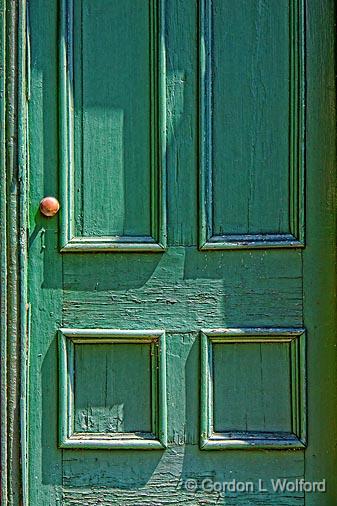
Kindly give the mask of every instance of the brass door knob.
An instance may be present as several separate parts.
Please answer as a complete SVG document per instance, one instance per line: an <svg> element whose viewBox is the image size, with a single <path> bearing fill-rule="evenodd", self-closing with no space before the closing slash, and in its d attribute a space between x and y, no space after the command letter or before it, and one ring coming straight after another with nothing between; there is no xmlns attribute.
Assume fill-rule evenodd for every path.
<svg viewBox="0 0 337 506"><path fill-rule="evenodd" d="M59 210L60 206L59 202L55 197L47 196L42 199L40 203L40 210L43 215L49 217L56 215Z"/></svg>

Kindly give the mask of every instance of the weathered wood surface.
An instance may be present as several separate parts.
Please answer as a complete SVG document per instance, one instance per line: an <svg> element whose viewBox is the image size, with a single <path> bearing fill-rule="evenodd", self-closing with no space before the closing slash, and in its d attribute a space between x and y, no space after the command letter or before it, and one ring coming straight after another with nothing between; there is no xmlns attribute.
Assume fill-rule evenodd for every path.
<svg viewBox="0 0 337 506"><path fill-rule="evenodd" d="M1 427L0 504L20 505L27 500L27 437L26 430L27 408L27 307L26 290L27 258L27 158L27 141L26 36L26 4L24 0L14 2L3 0L0 4L0 170L0 255L1 261L0 302L0 331L1 345L0 349L1 393Z"/></svg>
<svg viewBox="0 0 337 506"><path fill-rule="evenodd" d="M200 61L199 1L171 0L162 1L165 27L167 122L166 139L168 243L167 252L60 253L60 224L57 218L49 220L40 215L37 208L43 195L60 195L60 123L58 93L59 5L56 1L30 0L30 12L32 56L30 118L30 262L29 299L32 305L30 372L30 504L101 505L230 504L234 506L326 506L336 499L336 393L331 386L336 383L335 258L335 117L333 2L308 1L306 14L307 52L306 248L254 249L230 251L198 251L200 230L199 197L200 141ZM229 2L212 1L215 18L225 11L230 15L230 31L226 30L226 21L216 20L216 50L226 55L225 46L231 43L230 61L216 88L221 105L214 118L217 131L216 225L219 232L287 233L289 222L288 128L287 71L290 6L299 7L301 1L263 2ZM200 451L200 330L233 327L303 327L307 328L309 449L293 451ZM167 341L167 371L168 449L152 451L58 449L58 373L57 332L60 328L165 329ZM96 13L83 24L94 31L89 60L105 68L100 81L99 73L90 75L90 101L90 111L84 112L87 132L97 124L106 125L114 136L120 120L110 110L118 107L118 96L128 105L133 104L125 121L134 121L134 128L126 127L129 165L118 150L123 143L111 138L99 144L107 131L93 130L94 147L86 156L86 176L78 171L77 226L83 232L103 234L115 227L115 233L148 233L148 165L138 178L150 150L148 119L138 137L143 81L137 81L137 101L131 83L141 71L145 40L137 30L134 37L141 43L120 49L120 54L137 59L135 75L129 70L124 77L120 58L112 61L119 70L117 95L111 95L107 86L109 75L109 42L115 39L105 18L101 25L104 44L100 45L98 25L104 6L111 15L114 2L86 0L82 7ZM283 369L273 376L273 368L253 352L255 360L220 354L221 361L230 360L230 367L245 374L246 367L256 365L251 377L266 374L268 378L230 392L230 402L236 407L227 418L226 405L221 403L221 385L229 379L224 375L218 380L216 421L222 430L243 428L240 407L254 415L249 407L261 404L257 419L288 429L291 409L288 404L276 424L274 412L261 385L269 381L270 391L280 389L280 379L290 374L285 354L277 365ZM328 479L327 494L292 493L277 495L267 492L224 497L184 490L184 482L190 478L201 482L203 478L248 480L283 478ZM105 395L94 396L99 386L89 379L93 376L104 385L109 377L121 393L120 406L141 390L121 387L118 381L132 364L132 354L124 356L120 371L111 361L111 351L106 348L94 358L79 356L76 365L83 366L77 386L86 402L103 411L110 406ZM137 413L131 412L134 422L148 429L148 421L149 404L145 400ZM82 98L76 97L77 135L81 136ZM289 403L291 386L284 381L281 397L271 402ZM116 181L106 175L110 151L118 174ZM137 0L143 26L148 22L143 0ZM139 195L144 190L147 211L144 215ZM104 191L115 199L104 209ZM221 70L223 58L217 55L216 68ZM232 171L224 173L223 160L229 163ZM246 25L250 45L241 34ZM241 94L245 97L244 110L239 110ZM216 375L221 375L222 367L216 363ZM129 24L138 22L134 11ZM97 173L91 164L98 157ZM132 197L132 180L138 193ZM232 146L222 154L222 144ZM87 215L80 206L89 205ZM82 62L76 61L75 75ZM267 399L265 406L255 399ZM129 194L121 194L122 184ZM76 20L77 31L83 26ZM281 104L274 100L281 94ZM101 187L102 199L96 194Z"/></svg>
<svg viewBox="0 0 337 506"><path fill-rule="evenodd" d="M106 321L115 326L151 326L152 322L168 330L190 331L205 327L270 325L274 326L292 324L302 326L302 294L301 257L298 252L285 253L281 252L252 252L200 253L194 248L181 248L172 248L163 256L145 256L137 257L130 255L71 257L64 258L64 324L89 325L89 320L94 327L106 326ZM96 269L98 261L101 269Z"/></svg>
<svg viewBox="0 0 337 506"><path fill-rule="evenodd" d="M64 505L85 504L102 504L106 505L119 504L123 506L139 505L152 505L161 506L173 504L194 505L214 505L263 506L272 504L276 497L271 493L226 493L222 495L218 492L204 494L201 489L202 480L222 482L231 480L234 475L238 481L252 481L258 489L258 480L261 475L266 479L265 483L270 488L269 480L277 473L283 478L294 480L303 472L303 460L300 454L279 453L275 455L264 453L249 455L242 453L228 455L200 452L193 446L188 446L170 449L161 457L154 455L148 457L145 463L141 456L135 458L134 465L129 469L129 455L119 454L114 464L98 455L89 456L90 462L100 462L100 468L92 466L90 474L84 473L80 455L72 454L64 462L65 479L64 484ZM303 492L290 495L278 494L276 504L282 506L303 505ZM186 491L186 479L197 480L197 493ZM105 476L106 486L100 487L101 475ZM281 460L285 464L283 471L279 470ZM99 489L95 490L96 485Z"/></svg>

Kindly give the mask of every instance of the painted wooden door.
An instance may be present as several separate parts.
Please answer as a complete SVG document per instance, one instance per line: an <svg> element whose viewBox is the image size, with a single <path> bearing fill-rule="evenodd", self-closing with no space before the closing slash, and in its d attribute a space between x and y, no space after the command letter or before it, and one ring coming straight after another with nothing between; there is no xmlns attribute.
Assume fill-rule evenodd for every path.
<svg viewBox="0 0 337 506"><path fill-rule="evenodd" d="M336 383L334 138L330 109L333 99L332 35L329 29L333 2L308 1L306 13L303 0L30 0L30 93L29 116L30 173L30 247L29 300L31 304L29 442L30 501L32 505L162 505L166 504L297 505L333 505L336 500ZM38 202L47 194L60 199L60 213L52 218L41 215Z"/></svg>

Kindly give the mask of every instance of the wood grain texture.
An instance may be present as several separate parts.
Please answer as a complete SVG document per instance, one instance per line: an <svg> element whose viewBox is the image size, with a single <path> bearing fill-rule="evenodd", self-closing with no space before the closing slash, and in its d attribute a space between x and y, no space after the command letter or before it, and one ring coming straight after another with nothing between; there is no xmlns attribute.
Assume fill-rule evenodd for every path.
<svg viewBox="0 0 337 506"><path fill-rule="evenodd" d="M307 1L309 39L307 52L308 92L307 112L309 143L307 151L307 245L305 249L295 248L199 251L197 214L198 202L198 43L199 4L193 0L164 0L163 7L165 26L162 41L166 52L167 140L166 144L168 237L167 250L156 253L117 251L113 253L101 251L59 254L59 218L46 219L39 214L38 206L42 196L47 194L59 196L59 119L58 72L59 2L30 0L31 46L30 159L30 217L29 298L32 309L30 364L30 417L29 421L30 501L32 505L118 504L125 505L204 504L314 506L334 504L337 488L335 481L336 396L332 385L336 382L335 261L335 197L334 192L335 164L333 2ZM200 451L200 329L255 327L301 328L308 328L308 448L304 450ZM166 331L168 449L159 451L58 448L58 372L57 331L66 328L139 330L147 328ZM268 480L282 478L328 479L327 494L254 492L224 496L200 491L202 479ZM230 11L237 49L244 58L247 42L240 36L240 16L249 13L241 23L254 32L262 27L260 41L268 39L269 28L275 26L277 40L286 40L288 33L285 23L291 4L286 0L278 3L274 22L269 11L275 3L263 0L251 3L235 18L234 11ZM101 354L95 358L94 351L79 359L84 369L77 386L84 401L79 410L90 410L90 403L101 408L101 394L95 398L94 379L108 378ZM268 424L288 401L288 388L284 380L285 389L274 402L276 414L269 405L266 411ZM217 20L217 43L223 48L227 37L226 21ZM277 352L263 367L272 376L273 363L281 356L279 366L287 372L285 356ZM260 400L258 386L252 394L255 420L263 419L263 409L258 411ZM240 405L249 407L243 391L229 422L238 421ZM224 404L219 405L217 424L223 430L228 420ZM215 369L223 375L219 388L220 397L226 378L223 372L225 357L220 354ZM118 355L122 379L128 370L127 352ZM197 493L188 492L183 484L190 478L198 480ZM260 60L256 55L253 73L258 80ZM261 226L274 219L271 213L261 217ZM277 393L284 375L276 370ZM145 0L134 0L143 14ZM242 372L249 359L242 355L240 360ZM113 377L114 358L110 357L109 375ZM268 196L284 194L278 186ZM95 411L95 421L105 423L105 419ZM259 361L256 352L252 350L251 364ZM91 1L85 0L82 8L90 9ZM104 89L101 96L110 99L109 90ZM86 379L94 384L85 392ZM138 395L139 384L129 396ZM114 3L103 0L109 10ZM246 374L246 384L255 375ZM288 421L288 409L281 413ZM276 420L284 429L286 421ZM279 37L280 25L286 33ZM262 166L267 163L259 152ZM285 67L283 45L281 61ZM147 410L145 402L138 412ZM132 5L127 1L120 9ZM99 55L100 66L104 55Z"/></svg>
<svg viewBox="0 0 337 506"><path fill-rule="evenodd" d="M230 325L234 326L240 322L246 325L286 325L290 320L296 325L302 325L302 304L301 257L296 251L286 255L280 252L233 253L227 254L198 253L195 248L171 248L160 260L153 256L144 256L137 258L132 255L99 256L100 269L97 269L97 256L90 256L80 258L67 256L64 262L64 320L66 325L106 326L107 319L115 327L123 326L136 328L140 325L151 327L153 320L160 329L190 331L196 328ZM112 287L109 279L114 279Z"/></svg>
<svg viewBox="0 0 337 506"><path fill-rule="evenodd" d="M200 55L200 222L200 248L205 249L260 248L279 247L302 247L304 238L304 159L303 155L304 137L304 43L303 4L302 0L286 2L230 2L210 0L202 0L200 4ZM247 14L244 21L241 15L245 9ZM237 44L237 40L245 40L245 44Z"/></svg>
<svg viewBox="0 0 337 506"><path fill-rule="evenodd" d="M26 288L27 260L27 227L26 223L27 203L27 133L26 125L27 115L26 76L26 40L25 27L26 1L14 2L1 1L0 6L0 65L1 69L0 90L0 134L1 154L0 163L1 177L0 190L1 212L0 220L1 240L1 277L0 300L1 340L1 480L0 492L1 503L5 504L18 505L27 500L27 436L26 432L27 404L27 300Z"/></svg>
<svg viewBox="0 0 337 506"><path fill-rule="evenodd" d="M59 332L59 444L61 448L112 449L164 449L167 444L167 404L166 381L166 343L165 332L161 330L134 330L61 328Z"/></svg>
<svg viewBox="0 0 337 506"><path fill-rule="evenodd" d="M165 27L164 0L151 0L147 2L125 2L64 0L60 5L61 28L59 35L60 82L60 156L61 162L60 179L61 201L61 247L64 252L130 250L161 251L166 245L166 131L165 48L162 42Z"/></svg>
<svg viewBox="0 0 337 506"><path fill-rule="evenodd" d="M308 407L314 415L310 423L309 445L306 455L306 479L310 480L315 476L328 476L330 485L325 496L306 494L306 506L319 506L336 503L337 491L337 476L335 472L337 459L333 442L337 440L337 418L335 412L337 403L336 388L331 388L336 382L336 334L336 165L336 47L336 4L332 1L322 2L313 1L308 3L306 19L308 35L307 54L308 79L307 84L308 115L307 122L307 172L308 176L307 193L307 247L303 253L304 297L304 315L308 331ZM323 414L325 421L323 431L319 413Z"/></svg>
<svg viewBox="0 0 337 506"><path fill-rule="evenodd" d="M131 347L127 344L117 343L112 346L108 344L100 345L95 344L75 346L75 357L74 357L76 377L74 397L74 426L75 432L94 433L130 433L139 432L148 433L152 432L151 407L151 347L149 343L139 345Z"/></svg>
<svg viewBox="0 0 337 506"><path fill-rule="evenodd" d="M62 482L62 456L56 446L58 425L55 408L58 402L58 379L55 373L57 365L57 342L55 338L58 330L62 325L62 262L59 254L58 218L49 219L40 215L38 208L41 196L50 195L58 196L58 172L55 168L59 165L58 148L58 112L55 91L58 86L58 75L55 63L58 57L58 49L56 45L58 34L58 5L53 1L46 10L44 0L30 3L31 63L31 98L29 110L30 166L30 174L29 255L29 278L28 293L32 308L29 399L31 416L29 422L29 454L30 458L29 481L29 504L56 504L60 495L59 488ZM48 477L50 472L53 476L53 484ZM35 375L34 370L39 370L41 374ZM44 315L41 321L39 314ZM39 33L38 39L34 36Z"/></svg>
<svg viewBox="0 0 337 506"><path fill-rule="evenodd" d="M6 386L7 380L7 225L6 220L1 219L0 235L1 245L0 252L1 264L0 277L1 275L0 291L1 295L0 300L1 350L1 409L0 413L1 417L1 477L1 502L5 501L7 497L7 477L8 479L7 464L8 445L7 438L7 390ZM3 98L0 102L1 127L0 132L1 136L0 165L1 172L0 183L0 190L1 194L0 201L0 217L7 217L7 200L6 167L6 104ZM6 4L2 1L0 11L0 63L2 71L0 78L1 96L4 97L6 85L5 70L6 52L6 39L5 8Z"/></svg>
<svg viewBox="0 0 337 506"><path fill-rule="evenodd" d="M83 472L80 455L72 453L65 462L64 504L71 505L83 503L91 505L100 500L106 505L119 504L124 506L139 505L151 505L182 504L192 506L205 504L252 506L273 504L275 497L271 492L260 494L256 491L252 493L231 493L221 494L217 492L206 494L200 489L204 479L219 481L230 480L233 475L239 480L257 482L260 476L264 476L267 484L270 478L279 473L280 477L295 479L303 469L301 456L296 453L292 455L283 451L275 454L267 453L245 454L241 452L234 454L221 454L217 452L198 452L194 446L186 445L185 447L171 448L159 461L153 453L145 463L139 455L131 472L125 473L130 458L125 454L118 456L118 463L109 463L97 454L88 457L92 463L99 457L101 466L99 471L92 466L90 474ZM303 505L303 492L290 496L286 494L277 494L275 504L285 506ZM197 492L190 492L185 489L185 481L188 477L197 480ZM99 473L104 474L108 488L93 489L100 483ZM280 472L279 466L282 460L285 465Z"/></svg>
<svg viewBox="0 0 337 506"><path fill-rule="evenodd" d="M306 425L307 421L306 394L305 333L304 329L288 328L249 328L202 329L201 334L200 414L200 449L245 449L263 448L267 449L294 448L303 448L306 443Z"/></svg>

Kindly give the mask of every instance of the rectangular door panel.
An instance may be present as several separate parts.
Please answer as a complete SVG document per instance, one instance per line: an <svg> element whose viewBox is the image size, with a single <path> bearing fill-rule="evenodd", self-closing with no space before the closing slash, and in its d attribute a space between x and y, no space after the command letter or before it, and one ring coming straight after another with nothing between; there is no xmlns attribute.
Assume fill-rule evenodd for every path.
<svg viewBox="0 0 337 506"><path fill-rule="evenodd" d="M164 28L162 0L141 1L83 0L62 0L60 14L61 24L59 45L60 49L60 97L61 225L61 246L63 251L78 251L134 249L159 250L165 247L166 234L165 213L165 70L162 32Z"/></svg>
<svg viewBox="0 0 337 506"><path fill-rule="evenodd" d="M260 2L254 1L201 0L200 5L200 162L200 248L205 249L291 247L303 246L304 234L303 168L304 112L303 8L302 0Z"/></svg>

